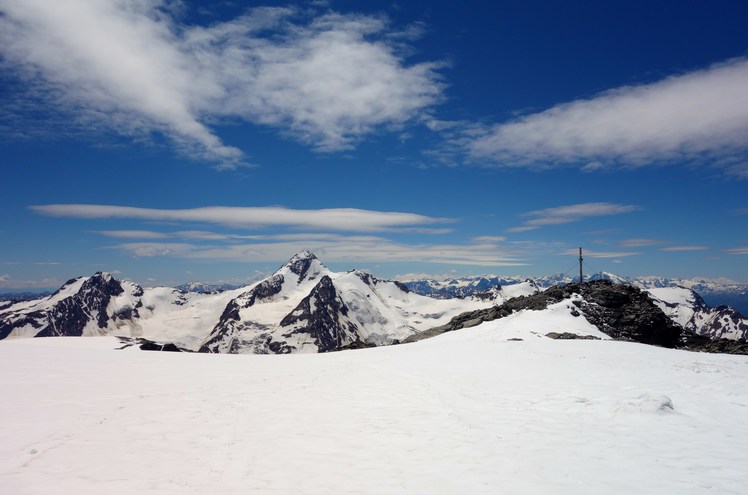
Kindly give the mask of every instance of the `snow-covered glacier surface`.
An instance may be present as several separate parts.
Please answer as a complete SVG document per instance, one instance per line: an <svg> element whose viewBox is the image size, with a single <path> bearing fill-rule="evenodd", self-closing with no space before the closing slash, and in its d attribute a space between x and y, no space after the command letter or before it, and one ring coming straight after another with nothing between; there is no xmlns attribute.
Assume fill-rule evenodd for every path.
<svg viewBox="0 0 748 495"><path fill-rule="evenodd" d="M743 494L748 483L748 357L694 353L610 340L552 340L543 335L551 331L603 336L560 304L545 311L524 311L505 318L412 344L312 355L219 355L115 350L117 339L110 337L5 340L0 343L0 492L11 494L55 494L330 493L694 494Z"/></svg>

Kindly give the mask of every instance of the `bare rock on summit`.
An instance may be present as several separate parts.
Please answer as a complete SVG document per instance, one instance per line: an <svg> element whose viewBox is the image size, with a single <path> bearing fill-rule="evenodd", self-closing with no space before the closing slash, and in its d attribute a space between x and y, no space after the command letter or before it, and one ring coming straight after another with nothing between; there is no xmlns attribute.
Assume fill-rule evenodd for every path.
<svg viewBox="0 0 748 495"><path fill-rule="evenodd" d="M537 294L510 299L500 306L461 314L452 319L448 324L428 330L408 340L413 341L427 337L472 326L482 322L502 318L520 310L544 310L550 305L571 298L575 294L581 297L572 301L582 315L601 331L615 339L632 341L672 348L682 346L682 329L663 313L649 298L646 293L636 287L625 285L615 285L608 281L601 280L592 282L570 284L552 287Z"/></svg>

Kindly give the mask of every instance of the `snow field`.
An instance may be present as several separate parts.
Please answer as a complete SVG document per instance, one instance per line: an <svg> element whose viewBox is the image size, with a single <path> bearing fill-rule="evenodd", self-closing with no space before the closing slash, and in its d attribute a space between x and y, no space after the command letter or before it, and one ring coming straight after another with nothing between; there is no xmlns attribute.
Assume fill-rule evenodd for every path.
<svg viewBox="0 0 748 495"><path fill-rule="evenodd" d="M748 483L748 421L748 357L700 354L611 341L555 341L541 336L550 331L598 332L558 304L546 312L526 312L414 344L317 355L221 355L118 351L113 337L21 339L0 342L0 392L6 400L0 411L0 492L9 494L80 493L369 493L658 494L743 493Z"/></svg>

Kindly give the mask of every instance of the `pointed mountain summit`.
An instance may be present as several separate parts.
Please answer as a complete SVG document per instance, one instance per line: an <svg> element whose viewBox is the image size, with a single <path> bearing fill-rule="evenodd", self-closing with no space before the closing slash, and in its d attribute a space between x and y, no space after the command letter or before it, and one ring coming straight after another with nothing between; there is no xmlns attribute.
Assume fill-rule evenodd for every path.
<svg viewBox="0 0 748 495"><path fill-rule="evenodd" d="M301 283L304 280L313 280L329 272L327 268L310 250L303 250L295 255L275 272L275 274L287 274L290 272L298 277L297 283Z"/></svg>

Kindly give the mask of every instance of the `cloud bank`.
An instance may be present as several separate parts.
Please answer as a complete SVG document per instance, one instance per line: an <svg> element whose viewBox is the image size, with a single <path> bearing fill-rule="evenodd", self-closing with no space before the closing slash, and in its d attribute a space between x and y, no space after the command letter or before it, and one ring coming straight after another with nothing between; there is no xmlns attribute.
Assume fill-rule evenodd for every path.
<svg viewBox="0 0 748 495"><path fill-rule="evenodd" d="M521 266L527 264L516 252L495 244L407 244L376 236L348 236L329 234L323 237L311 238L286 239L267 236L264 242L259 242L223 245L205 245L185 243L135 242L120 244L114 247L136 257L146 257L169 256L190 259L242 262L276 262L280 259L285 259L304 249L309 249L326 262L372 263L408 262L439 263L454 265L493 266Z"/></svg>
<svg viewBox="0 0 748 495"><path fill-rule="evenodd" d="M104 126L124 135L143 136L156 131L167 136L184 152L228 166L243 160L243 151L222 141L213 127L222 120L239 120L273 127L321 151L349 149L363 136L378 129L404 125L440 99L443 87L434 62L406 65L403 44L383 17L329 13L311 16L308 10L289 8L256 8L237 18L205 27L182 24L173 10L178 3L165 0L126 0L112 1L84 0L0 0L0 54L4 60L3 69L24 78L29 88L27 99L40 101L46 107L56 106L77 117L79 124L96 130Z"/></svg>
<svg viewBox="0 0 748 495"><path fill-rule="evenodd" d="M528 115L507 123L496 125L480 135L467 138L463 143L472 157L506 166L523 166L577 164L592 170L604 168L608 164L639 166L673 160L691 161L707 158L736 175L748 175L748 166L740 154L746 150L748 127L748 59L739 58L701 70L671 77L649 84L621 87L590 98L565 103L541 112Z"/></svg>
<svg viewBox="0 0 748 495"><path fill-rule="evenodd" d="M639 255L642 253L636 252L611 252L597 251L586 249L584 251L584 256L590 258L617 258ZM574 256L579 254L578 249L570 249L557 254L565 256Z"/></svg>
<svg viewBox="0 0 748 495"><path fill-rule="evenodd" d="M451 223L454 219L430 217L413 213L373 211L349 208L306 210L291 209L282 207L229 207L217 206L187 209L158 209L92 204L51 204L31 206L31 210L41 214L59 217L91 219L101 219L114 218L153 221L192 222L252 229L272 227L281 227L358 232L411 232L415 230L428 233L428 229L415 226L439 223ZM120 237L151 237L160 235L141 231L118 231ZM444 229L435 229L434 233L444 233Z"/></svg>
<svg viewBox="0 0 748 495"><path fill-rule="evenodd" d="M518 233L535 230L545 226L572 223L591 217L596 217L620 214L636 211L639 207L631 205L601 202L591 202L550 208L528 212L522 216L532 217L519 226L508 229L508 232Z"/></svg>

